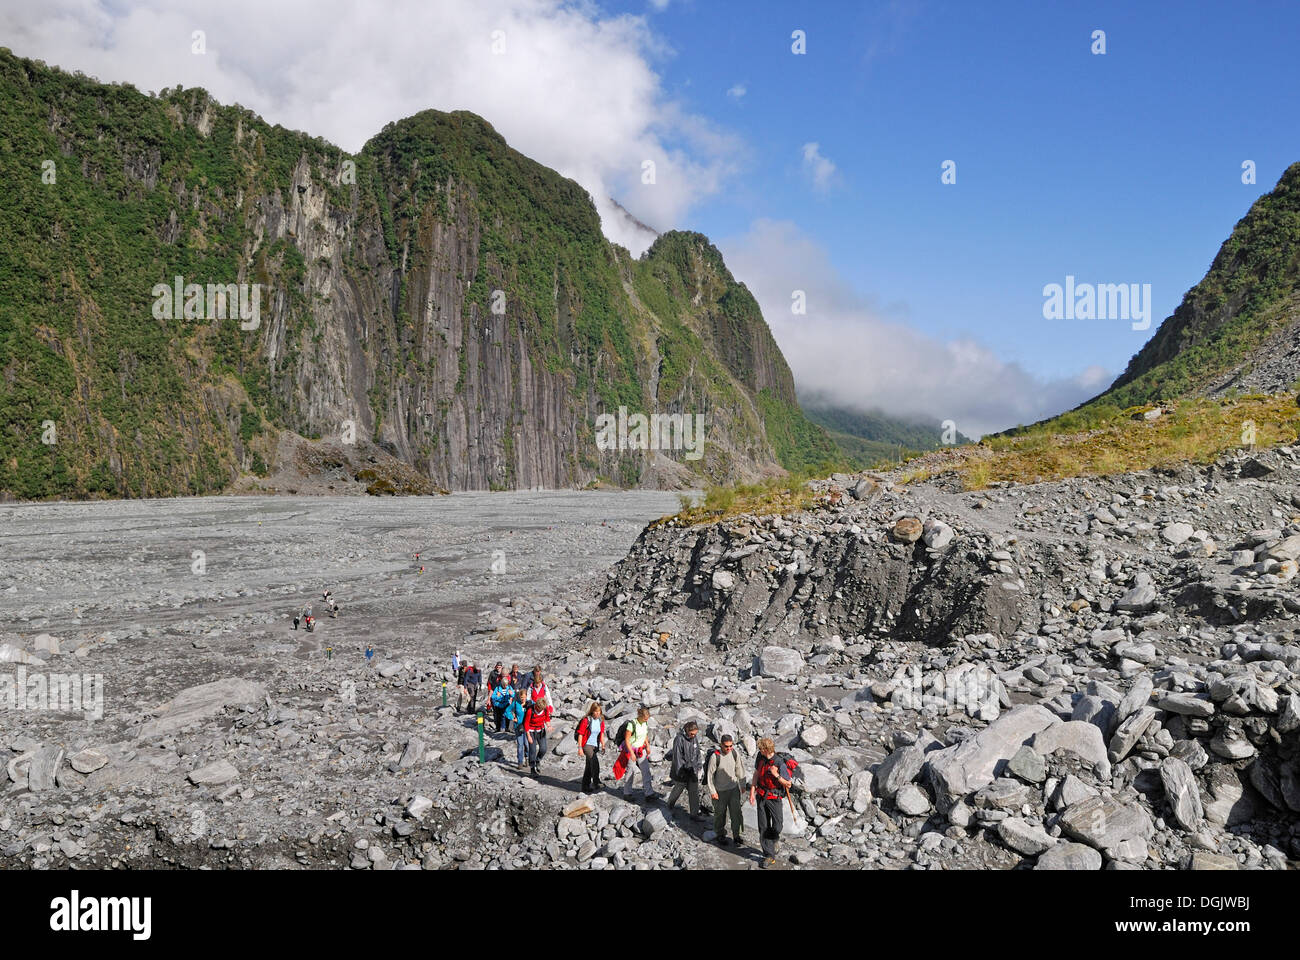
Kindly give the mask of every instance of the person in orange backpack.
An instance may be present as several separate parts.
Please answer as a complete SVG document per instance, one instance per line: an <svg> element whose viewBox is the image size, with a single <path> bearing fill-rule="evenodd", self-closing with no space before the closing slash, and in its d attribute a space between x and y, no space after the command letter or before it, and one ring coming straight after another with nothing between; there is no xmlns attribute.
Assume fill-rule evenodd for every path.
<svg viewBox="0 0 1300 960"><path fill-rule="evenodd" d="M771 738L762 738L757 743L758 754L755 772L750 788L749 803L754 806L757 798L760 802L757 809L758 828L764 859L760 865L767 869L775 864L777 845L783 826L783 810L792 780L785 777L783 766L776 756L775 745Z"/></svg>

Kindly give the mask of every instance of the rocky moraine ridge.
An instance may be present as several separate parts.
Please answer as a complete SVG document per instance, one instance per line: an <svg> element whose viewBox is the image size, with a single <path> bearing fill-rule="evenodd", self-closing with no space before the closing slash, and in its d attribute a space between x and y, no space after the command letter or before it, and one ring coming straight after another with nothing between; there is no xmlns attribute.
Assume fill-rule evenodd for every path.
<svg viewBox="0 0 1300 960"><path fill-rule="evenodd" d="M652 707L655 775L667 777L666 751L682 722L699 719L707 746L730 731L752 762L757 736L772 736L799 760L804 774L781 853L784 864L803 868L1290 869L1300 857L1300 647L1296 571L1300 548L1300 447L1229 455L1208 466L963 492L944 478L902 485L893 475L836 476L815 484L816 504L792 516L734 516L709 525L650 524L600 588L599 573L494 606L453 642L482 662L541 662L558 709L551 750L537 781L516 769L514 739L489 735L480 765L474 720L440 704L449 653L407 633L385 643L371 663L271 654L284 636L226 639L227 624L193 626L193 646L221 648L221 674L177 693L152 694L148 678L169 676L156 647L183 658L190 642L133 647L140 713L88 729L76 719L25 718L0 741L8 774L0 816L0 866L282 866L433 869L754 867L754 851L716 848L705 824L607 792L583 797L572 728L591 697L605 702L615 723L641 702ZM92 664L118 655L126 636L87 640L70 654L57 638L9 644L9 659Z"/></svg>

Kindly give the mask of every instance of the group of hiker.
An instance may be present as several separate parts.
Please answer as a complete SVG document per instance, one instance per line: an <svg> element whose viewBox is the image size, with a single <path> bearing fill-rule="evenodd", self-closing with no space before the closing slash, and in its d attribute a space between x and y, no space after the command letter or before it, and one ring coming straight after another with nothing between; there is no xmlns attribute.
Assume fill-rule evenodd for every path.
<svg viewBox="0 0 1300 960"><path fill-rule="evenodd" d="M708 819L701 810L701 783L712 802L715 842L722 846L744 846L742 796L748 789L748 802L755 807L764 868L774 864L786 805L794 806L789 794L798 764L789 755L778 755L772 738L759 738L753 774L749 774L732 735L723 733L717 748L701 753L698 722L687 720L675 738L669 755L672 786L666 805L671 811L683 793L687 794L690 817L699 823ZM650 707L642 706L610 736L601 703L592 701L573 734L585 760L581 791L587 795L602 790L600 756L611 743L616 752L612 768L613 786L621 785L624 798L631 799L639 770L645 803L660 803L650 764ZM542 759L546 756L554 710L539 666L525 676L515 663L507 673L499 661L488 675L485 707L490 706L496 732L516 734L518 767L527 761L531 775L537 776ZM469 712L474 713L483 680L476 665L462 662L458 650L452 661L458 689L457 711L468 701ZM730 819L731 840L724 828Z"/></svg>

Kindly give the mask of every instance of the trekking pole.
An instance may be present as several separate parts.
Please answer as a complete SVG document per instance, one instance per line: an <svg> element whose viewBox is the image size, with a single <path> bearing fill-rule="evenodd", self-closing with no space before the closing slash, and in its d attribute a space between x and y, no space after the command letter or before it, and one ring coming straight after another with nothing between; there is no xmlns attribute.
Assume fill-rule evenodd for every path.
<svg viewBox="0 0 1300 960"><path fill-rule="evenodd" d="M793 820L797 822L798 817L796 810L789 792L789 788L785 788L785 796L790 807Z"/></svg>
<svg viewBox="0 0 1300 960"><path fill-rule="evenodd" d="M478 743L478 747L479 759L481 764L485 762L484 743L484 717L480 711L477 715Z"/></svg>

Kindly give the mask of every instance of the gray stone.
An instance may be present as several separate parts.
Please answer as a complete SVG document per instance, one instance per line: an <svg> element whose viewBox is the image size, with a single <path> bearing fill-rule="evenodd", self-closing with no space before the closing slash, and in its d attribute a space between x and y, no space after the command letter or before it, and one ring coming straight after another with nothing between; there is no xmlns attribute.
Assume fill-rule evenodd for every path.
<svg viewBox="0 0 1300 960"><path fill-rule="evenodd" d="M925 746L919 742L898 748L877 765L874 775L875 794L887 800L892 800L899 790L906 784L914 781L921 771L926 761Z"/></svg>
<svg viewBox="0 0 1300 960"><path fill-rule="evenodd" d="M1144 612L1152 608L1155 604L1158 596L1155 589L1148 584L1133 587L1126 592L1115 605L1120 612Z"/></svg>
<svg viewBox="0 0 1300 960"><path fill-rule="evenodd" d="M1012 849L1026 856L1037 856L1056 845L1058 840L1048 835L1041 825L1022 818L1009 817L997 823L996 831L1002 842Z"/></svg>
<svg viewBox="0 0 1300 960"><path fill-rule="evenodd" d="M1117 705L1115 714L1116 724L1121 724L1141 708L1149 705L1150 696L1153 690L1153 681L1149 674L1142 673L1134 677L1131 687Z"/></svg>
<svg viewBox="0 0 1300 960"><path fill-rule="evenodd" d="M1020 748L1007 764L1007 772L1029 783L1041 783L1046 777L1046 767L1044 757L1031 747L1026 745Z"/></svg>
<svg viewBox="0 0 1300 960"><path fill-rule="evenodd" d="M1191 856L1188 869L1196 871L1207 870L1221 870L1234 871L1240 869L1240 865L1235 858L1200 850L1194 850Z"/></svg>
<svg viewBox="0 0 1300 960"><path fill-rule="evenodd" d="M754 672L759 675L778 678L795 678L803 668L804 662L802 655L792 649L776 646L765 646L754 663Z"/></svg>
<svg viewBox="0 0 1300 960"><path fill-rule="evenodd" d="M146 740L167 735L216 715L227 707L260 702L266 695L265 688L260 684L238 678L226 678L183 690L172 699L155 709L158 716L144 725L137 739Z"/></svg>
<svg viewBox="0 0 1300 960"><path fill-rule="evenodd" d="M1060 818L1061 827L1067 834L1112 856L1116 847L1123 842L1132 839L1145 840L1154 832L1154 825L1146 811L1137 803L1125 803L1114 798L1093 797L1068 807Z"/></svg>
<svg viewBox="0 0 1300 960"><path fill-rule="evenodd" d="M1088 798L1099 796L1098 791L1072 774L1067 774L1056 786L1052 792L1050 797L1052 808L1058 811L1063 810Z"/></svg>
<svg viewBox="0 0 1300 960"><path fill-rule="evenodd" d="M1111 775L1110 763L1100 729L1094 724L1083 721L1067 721L1050 727L1037 734L1032 741L1033 749L1046 758L1060 751L1072 753L1090 763L1099 778L1108 780Z"/></svg>
<svg viewBox="0 0 1300 960"><path fill-rule="evenodd" d="M1101 870L1103 863L1103 859L1100 853L1091 847L1083 844L1072 842L1060 842L1043 853L1035 864L1034 870Z"/></svg>
<svg viewBox="0 0 1300 960"><path fill-rule="evenodd" d="M224 759L220 759L196 769L188 774L188 779L197 786L212 786L226 783L239 777L239 772L230 762Z"/></svg>
<svg viewBox="0 0 1300 960"><path fill-rule="evenodd" d="M87 748L68 758L69 763L73 769L82 774L89 774L103 767L109 763L109 758L101 751L91 748Z"/></svg>
<svg viewBox="0 0 1300 960"><path fill-rule="evenodd" d="M1156 697L1156 704L1159 709L1180 715L1205 718L1214 715L1214 705L1208 697L1189 693L1177 692L1163 692Z"/></svg>
<svg viewBox="0 0 1300 960"><path fill-rule="evenodd" d="M835 790L840 788L841 784L837 776L827 767L819 764L807 763L802 763L799 768L803 775L801 785L804 793L817 794Z"/></svg>
<svg viewBox="0 0 1300 960"><path fill-rule="evenodd" d="M1021 746L1047 727L1060 722L1055 715L1041 705L1021 705L1002 715L985 729L952 747L930 753L926 761L927 778L933 789L936 803L945 811L956 800L989 784Z"/></svg>
<svg viewBox="0 0 1300 960"><path fill-rule="evenodd" d="M820 746L825 743L829 736L828 732L824 726L820 724L809 724L802 729L800 733L800 739L803 745L808 748L815 748Z"/></svg>
<svg viewBox="0 0 1300 960"><path fill-rule="evenodd" d="M405 815L413 819L422 819L424 815L433 807L433 802L430 798L417 795L410 801L405 810Z"/></svg>
<svg viewBox="0 0 1300 960"><path fill-rule="evenodd" d="M1109 744L1108 757L1111 763L1118 763L1128 755L1155 719L1158 711L1154 707L1143 706L1120 723Z"/></svg>
<svg viewBox="0 0 1300 960"><path fill-rule="evenodd" d="M1191 768L1184 761L1172 756L1167 756L1162 760L1159 770L1167 801L1171 810L1174 821L1185 830L1194 832L1199 829L1204 813L1198 786Z"/></svg>
<svg viewBox="0 0 1300 960"><path fill-rule="evenodd" d="M659 809L653 809L642 820L639 826L642 834L649 839L666 829L668 825L663 811Z"/></svg>
<svg viewBox="0 0 1300 960"><path fill-rule="evenodd" d="M914 784L909 783L899 790L894 800L896 806L903 813L910 816L919 816L928 812L931 808L930 800L920 788Z"/></svg>
<svg viewBox="0 0 1300 960"><path fill-rule="evenodd" d="M57 776L65 755L64 748L57 746L45 746L35 751L31 759L28 775L28 787L34 793L55 789Z"/></svg>

